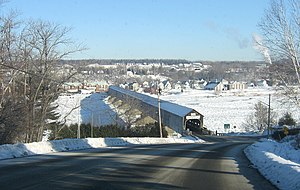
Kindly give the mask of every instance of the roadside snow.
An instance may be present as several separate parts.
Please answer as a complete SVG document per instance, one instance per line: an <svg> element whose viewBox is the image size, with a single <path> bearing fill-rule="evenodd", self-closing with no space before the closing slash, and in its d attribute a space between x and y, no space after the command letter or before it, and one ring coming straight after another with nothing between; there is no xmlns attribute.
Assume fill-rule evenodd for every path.
<svg viewBox="0 0 300 190"><path fill-rule="evenodd" d="M244 151L249 159L260 172L264 176L276 186L280 189L285 190L300 190L300 185L299 181L300 177L300 150L295 149L292 145L293 141L279 143L275 141L268 139L262 139L261 141L247 147Z"/></svg>
<svg viewBox="0 0 300 190"><path fill-rule="evenodd" d="M27 156L41 154L47 154L53 152L58 152L76 150L93 148L110 147L124 146L146 144L157 144L180 143L203 143L204 141L200 139L192 137L185 137L177 138L172 138L97 138L75 139L70 139L56 140L44 142L38 142L23 144L6 144L0 146L0 159L7 159Z"/></svg>

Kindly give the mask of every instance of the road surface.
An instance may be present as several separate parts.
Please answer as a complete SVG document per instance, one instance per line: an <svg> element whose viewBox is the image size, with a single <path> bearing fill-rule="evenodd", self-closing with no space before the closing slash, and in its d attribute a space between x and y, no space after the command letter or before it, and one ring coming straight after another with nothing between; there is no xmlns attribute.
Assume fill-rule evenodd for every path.
<svg viewBox="0 0 300 190"><path fill-rule="evenodd" d="M92 149L79 151L56 153L47 155L27 157L0 161L0 189L20 189L24 190L39 189L149 189L201 189L208 190L210 189L225 190L258 189L267 190L276 188L263 178L251 165L243 153L242 150L252 142L252 139L239 137L238 138L228 137L203 137L210 142L202 144L177 144L136 146L121 148Z"/></svg>

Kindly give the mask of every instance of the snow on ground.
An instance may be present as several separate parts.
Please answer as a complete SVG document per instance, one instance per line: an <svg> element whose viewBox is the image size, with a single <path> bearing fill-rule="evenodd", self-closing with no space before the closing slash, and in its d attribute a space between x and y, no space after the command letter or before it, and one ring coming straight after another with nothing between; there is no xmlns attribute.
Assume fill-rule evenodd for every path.
<svg viewBox="0 0 300 190"><path fill-rule="evenodd" d="M213 131L223 132L245 132L243 124L247 122L247 117L254 112L254 105L260 101L268 105L268 95L272 93L271 102L271 109L278 114L278 120L287 111L293 114L293 116L296 120L300 120L300 109L281 104L281 98L271 89L252 89L254 88L241 91L229 91L216 95L213 91L197 90L187 90L182 93L179 91L174 90L161 96L162 99L185 106L192 108L204 115L204 126ZM123 121L117 116L116 112L109 104L106 100L108 94L104 93L97 93L93 94L78 94L61 96L53 103L58 106L54 111L55 113L60 115L58 122L68 125L79 123L91 123L95 126L114 124L122 124ZM224 124L230 124L231 130L225 131ZM237 126L234 130L233 126ZM155 97L157 95L151 95Z"/></svg>
<svg viewBox="0 0 300 190"><path fill-rule="evenodd" d="M213 91L201 90L187 90L182 93L178 91L172 91L162 96L161 95L161 99L175 103L192 108L204 115L204 126L213 131L224 132L241 132L245 131L243 127L243 123L247 122L247 118L250 114L254 112L254 105L260 101L268 105L268 97L271 93L271 109L278 114L278 118L282 117L285 112L288 111L293 114L293 116L296 120L300 120L300 112L297 108L282 104L280 96L277 96L275 92L271 89L265 88L250 88L242 91L229 91L216 95ZM224 124L230 124L231 129L227 131L224 130ZM233 126L236 126L236 129L233 129Z"/></svg>
<svg viewBox="0 0 300 190"><path fill-rule="evenodd" d="M113 111L105 100L108 94L104 93L96 93L92 94L83 94L65 95L61 96L54 102L53 106L59 106L53 112L59 115L57 122L70 126L71 124L84 123L84 124L93 123L93 126L97 126L114 124L120 122L122 122L117 119L115 111Z"/></svg>
<svg viewBox="0 0 300 190"><path fill-rule="evenodd" d="M46 154L54 152L68 151L75 150L94 148L109 147L114 147L135 145L146 144L156 144L179 143L203 143L204 141L198 138L193 137L189 136L188 137L174 138L176 137L170 138L97 138L75 139L70 139L56 140L44 142L38 142L23 144L10 144L0 145L0 159L7 159L27 156L41 154Z"/></svg>
<svg viewBox="0 0 300 190"><path fill-rule="evenodd" d="M300 177L300 149L295 149L295 140L292 140L285 142L280 143L269 139L262 139L261 141L254 144L246 148L244 151L247 156L254 165L254 167L258 169L263 176L280 189L287 190L300 190L300 185L299 181Z"/></svg>

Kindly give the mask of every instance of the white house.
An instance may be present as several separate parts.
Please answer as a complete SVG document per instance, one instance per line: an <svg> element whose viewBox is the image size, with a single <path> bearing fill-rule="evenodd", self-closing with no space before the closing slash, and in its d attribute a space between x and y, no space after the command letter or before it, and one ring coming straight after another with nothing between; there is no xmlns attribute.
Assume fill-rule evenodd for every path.
<svg viewBox="0 0 300 190"><path fill-rule="evenodd" d="M158 85L159 88L164 91L168 91L172 89L172 87L171 83L167 80L160 82Z"/></svg>
<svg viewBox="0 0 300 190"><path fill-rule="evenodd" d="M148 81L144 81L142 84L142 87L145 88L149 88L150 86Z"/></svg>
<svg viewBox="0 0 300 190"><path fill-rule="evenodd" d="M246 83L244 83L235 81L229 84L229 90L241 90L246 89L247 85L246 87Z"/></svg>
<svg viewBox="0 0 300 190"><path fill-rule="evenodd" d="M190 83L189 81L183 81L182 84L184 89L190 89L191 88Z"/></svg>
<svg viewBox="0 0 300 190"><path fill-rule="evenodd" d="M265 80L260 80L258 81L257 82L257 86L260 87L268 87L267 81Z"/></svg>
<svg viewBox="0 0 300 190"><path fill-rule="evenodd" d="M204 88L207 84L207 82L203 79L199 80L195 80L193 84L192 83L192 88L200 90L198 89L204 89Z"/></svg>
<svg viewBox="0 0 300 190"><path fill-rule="evenodd" d="M140 85L136 82L131 82L133 83L129 83L128 86L130 90L134 91L138 91L140 87Z"/></svg>
<svg viewBox="0 0 300 190"><path fill-rule="evenodd" d="M178 82L174 84L173 88L177 90L182 90L182 85L180 81L178 81Z"/></svg>

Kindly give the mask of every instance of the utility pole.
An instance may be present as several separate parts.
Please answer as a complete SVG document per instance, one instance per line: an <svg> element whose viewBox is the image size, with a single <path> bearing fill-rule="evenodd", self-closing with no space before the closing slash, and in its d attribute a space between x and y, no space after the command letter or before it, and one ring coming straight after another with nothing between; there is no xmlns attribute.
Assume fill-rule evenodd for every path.
<svg viewBox="0 0 300 190"><path fill-rule="evenodd" d="M91 128L91 138L93 138L93 131L94 119L93 120L94 116L93 112L92 111L92 115Z"/></svg>
<svg viewBox="0 0 300 190"><path fill-rule="evenodd" d="M78 123L77 134L77 138L80 139L80 106L78 108ZM80 105L80 101L79 99L77 100L79 105Z"/></svg>
<svg viewBox="0 0 300 190"><path fill-rule="evenodd" d="M79 116L80 118L80 113L78 113L78 123L77 134L77 138L80 139L80 123ZM78 109L79 109L79 108L78 107Z"/></svg>
<svg viewBox="0 0 300 190"><path fill-rule="evenodd" d="M268 140L270 136L270 114L271 106L270 108L271 100L271 94L269 94L268 110L268 128L267 131L268 129L267 135Z"/></svg>
<svg viewBox="0 0 300 190"><path fill-rule="evenodd" d="M159 119L158 117L159 121L160 133L160 138L164 137L163 136L162 131L161 116L160 102L160 98L161 90L159 87L158 92L158 115Z"/></svg>

